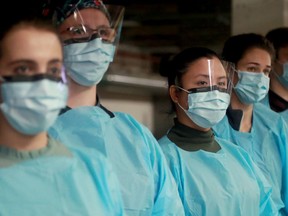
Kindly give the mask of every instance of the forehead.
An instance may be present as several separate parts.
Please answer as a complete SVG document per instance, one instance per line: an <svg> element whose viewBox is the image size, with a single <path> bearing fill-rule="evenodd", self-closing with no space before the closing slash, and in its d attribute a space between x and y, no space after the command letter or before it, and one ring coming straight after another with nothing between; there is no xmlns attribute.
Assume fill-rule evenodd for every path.
<svg viewBox="0 0 288 216"><path fill-rule="evenodd" d="M246 51L243 56L238 63L244 63L255 62L261 64L270 65L271 63L271 57L269 53L265 50L260 48L253 48Z"/></svg>
<svg viewBox="0 0 288 216"><path fill-rule="evenodd" d="M207 75L212 76L210 75L225 76L226 72L221 62L218 58L214 57L210 59L206 58L201 58L197 60L191 64L189 66L186 74L190 74L192 76Z"/></svg>
<svg viewBox="0 0 288 216"><path fill-rule="evenodd" d="M50 32L46 30L42 30L36 29L32 27L23 28L15 29L6 35L2 42L2 52L3 54L1 60L14 60L22 58L30 59L29 58L33 59L50 58L50 57L57 58L62 58L62 48L61 43L55 33Z"/></svg>
<svg viewBox="0 0 288 216"><path fill-rule="evenodd" d="M69 27L81 24L88 26L91 28L95 28L99 26L109 26L109 21L105 14L100 10L93 8L86 8L74 13L64 20L59 27L61 32L61 30L63 30L67 29Z"/></svg>

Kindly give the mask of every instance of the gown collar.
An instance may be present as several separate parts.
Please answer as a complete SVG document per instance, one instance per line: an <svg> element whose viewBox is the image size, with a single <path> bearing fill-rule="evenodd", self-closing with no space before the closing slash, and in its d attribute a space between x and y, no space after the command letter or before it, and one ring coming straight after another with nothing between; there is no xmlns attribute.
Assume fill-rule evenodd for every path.
<svg viewBox="0 0 288 216"><path fill-rule="evenodd" d="M214 134L212 130L210 129L209 131L205 132L194 129L183 124L179 122L177 118L175 118L174 121L174 125L170 130L167 135L170 140L176 144L176 145L184 150L189 151L206 150L204 151L216 152L220 150L221 148L220 146L214 138Z"/></svg>

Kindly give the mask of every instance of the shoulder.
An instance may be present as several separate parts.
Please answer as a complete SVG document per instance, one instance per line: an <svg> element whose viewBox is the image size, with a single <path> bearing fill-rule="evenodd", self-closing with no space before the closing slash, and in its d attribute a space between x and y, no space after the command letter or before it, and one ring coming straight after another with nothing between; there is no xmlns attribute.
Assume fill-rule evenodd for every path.
<svg viewBox="0 0 288 216"><path fill-rule="evenodd" d="M142 123L140 122L134 117L130 114L122 112L114 112L115 117L114 117L113 121L121 126L130 128L130 129L140 133L143 135L153 136L154 137L152 134L152 130L151 132L150 129Z"/></svg>
<svg viewBox="0 0 288 216"><path fill-rule="evenodd" d="M99 123L100 125L100 122L105 122L109 121L110 117L104 110L99 107L95 106L84 106L82 107L74 108L67 111L59 116L58 117L52 126L49 130L49 131L57 129L62 129L75 127L79 128L80 124L82 128L88 126L94 125Z"/></svg>
<svg viewBox="0 0 288 216"><path fill-rule="evenodd" d="M256 118L257 116L257 120L261 121L262 124L260 125L264 125L268 128L274 130L278 130L278 129L282 130L282 129L286 130L286 126L287 128L284 118L280 114L272 110L268 107L260 103L258 103L254 105L254 108L253 115L254 113Z"/></svg>
<svg viewBox="0 0 288 216"><path fill-rule="evenodd" d="M172 143L171 139L170 141L167 135L165 135L163 136L157 140L161 147L164 147Z"/></svg>
<svg viewBox="0 0 288 216"><path fill-rule="evenodd" d="M248 154L243 148L232 142L226 139L218 138L220 137L215 137L215 139L219 144L221 147L222 149L223 147L226 152L227 152L227 151L233 155L241 155L245 157L245 159L248 155Z"/></svg>
<svg viewBox="0 0 288 216"><path fill-rule="evenodd" d="M276 120L281 120L281 117L279 113L277 113L270 108L261 103L258 103L254 104L254 113L258 116L264 117L262 118L267 120L271 119Z"/></svg>
<svg viewBox="0 0 288 216"><path fill-rule="evenodd" d="M177 145L170 140L167 135L165 135L159 139L158 140L159 145L164 153L166 157L166 158L170 156L169 155L173 154L178 149Z"/></svg>

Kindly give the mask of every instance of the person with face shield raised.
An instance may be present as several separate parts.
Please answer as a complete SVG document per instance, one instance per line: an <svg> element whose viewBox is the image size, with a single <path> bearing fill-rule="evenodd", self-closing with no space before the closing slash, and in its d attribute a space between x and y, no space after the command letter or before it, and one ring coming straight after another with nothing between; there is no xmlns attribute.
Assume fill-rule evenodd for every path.
<svg viewBox="0 0 288 216"><path fill-rule="evenodd" d="M54 26L42 20L31 17L20 16L17 12L9 19L0 19L0 161L0 216L63 215L87 216L98 215L123 215L122 200L117 177L112 171L112 167L103 155L92 155L91 151L85 151L79 148L66 146L47 135L47 131L57 118L61 109L65 107L67 101L68 91L63 65L63 54L61 41ZM17 4L24 13L29 12L22 7Z"/></svg>
<svg viewBox="0 0 288 216"><path fill-rule="evenodd" d="M193 47L185 49L169 59L163 59L160 68L160 74L168 78L168 88L173 110L177 113L172 128L158 141L163 150L178 187L179 193L182 200L186 216L221 215L274 215L275 209L270 197L271 193L271 188L262 174L247 153L241 148L226 140L214 137L211 127L219 122L224 116L230 101L232 71L229 62L222 62L214 51L201 47Z"/></svg>
<svg viewBox="0 0 288 216"><path fill-rule="evenodd" d="M262 35L250 33L231 36L225 43L222 53L223 59L235 63L234 85L231 97L231 102L225 117L217 124L213 128L215 135L231 141L245 149L248 152L272 186L272 197L275 204L280 215L288 215L288 194L287 181L288 167L287 151L288 129L282 117L261 103L259 103L266 95L269 89L269 75L271 71L271 65L274 54L274 50L270 42Z"/></svg>
<svg viewBox="0 0 288 216"><path fill-rule="evenodd" d="M288 27L281 27L279 28L273 29L266 34L266 38L273 44L276 54L276 57L273 62L272 66L272 70L270 74L270 88L268 93L264 99L261 102L269 107L274 111L280 114L288 125Z"/></svg>
<svg viewBox="0 0 288 216"><path fill-rule="evenodd" d="M97 93L97 86L113 59L119 39L124 10L121 6L104 5L100 0L57 0L47 2L42 13L47 16L51 15L53 20L59 31L63 42L64 52L64 63L67 69L69 92L68 106L62 113L49 131L50 135L64 143L75 144L80 147L98 150L99 154L104 154L112 163L120 182L124 206L125 215L185 215L174 179L168 167L162 151L152 133L144 126L138 122L130 115L118 112L111 112L101 105Z"/></svg>

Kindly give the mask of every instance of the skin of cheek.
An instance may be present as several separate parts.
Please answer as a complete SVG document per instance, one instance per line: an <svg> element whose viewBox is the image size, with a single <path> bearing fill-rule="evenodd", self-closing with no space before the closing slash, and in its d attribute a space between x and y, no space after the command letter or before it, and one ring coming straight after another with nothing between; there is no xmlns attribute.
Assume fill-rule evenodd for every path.
<svg viewBox="0 0 288 216"><path fill-rule="evenodd" d="M188 110L188 95L187 93L182 91L183 92L178 92L178 101L181 106L185 109Z"/></svg>

